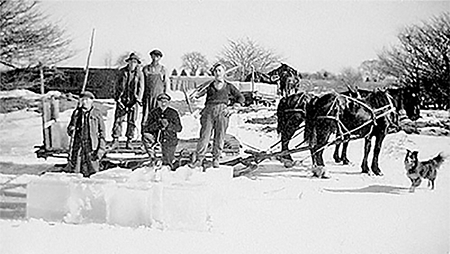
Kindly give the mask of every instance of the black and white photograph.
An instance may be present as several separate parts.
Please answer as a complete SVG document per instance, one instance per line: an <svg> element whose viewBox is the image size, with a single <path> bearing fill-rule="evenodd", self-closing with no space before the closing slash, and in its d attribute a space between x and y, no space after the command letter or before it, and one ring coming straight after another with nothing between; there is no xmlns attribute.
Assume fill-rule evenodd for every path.
<svg viewBox="0 0 450 254"><path fill-rule="evenodd" d="M83 0L0 0L0 254L118 253L202 253L403 254L450 254L450 1L380 0Z"/></svg>

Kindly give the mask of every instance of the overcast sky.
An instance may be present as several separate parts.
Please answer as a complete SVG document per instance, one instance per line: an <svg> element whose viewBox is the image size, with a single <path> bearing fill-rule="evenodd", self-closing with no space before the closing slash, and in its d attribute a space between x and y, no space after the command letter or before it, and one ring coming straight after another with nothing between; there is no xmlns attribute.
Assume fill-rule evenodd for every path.
<svg viewBox="0 0 450 254"><path fill-rule="evenodd" d="M124 52L135 51L142 55L145 63L149 62L148 52L155 48L162 50L164 54L162 61L170 70L181 67L181 56L185 53L195 51L204 54L211 63L229 41L249 37L264 47L270 49L284 57L286 62L302 72L313 72L323 70L338 72L345 67L358 67L362 61L375 58L384 47L397 43L397 35L403 27L421 22L450 9L450 1L268 1L251 1L247 0L223 1L212 0L190 1L143 1L92 1L44 1L40 5L41 9L64 28L73 39L73 48L78 50L78 55L61 65L68 66L85 66L92 28L96 29L94 47L90 66L104 66L104 60L109 53L115 59Z"/></svg>

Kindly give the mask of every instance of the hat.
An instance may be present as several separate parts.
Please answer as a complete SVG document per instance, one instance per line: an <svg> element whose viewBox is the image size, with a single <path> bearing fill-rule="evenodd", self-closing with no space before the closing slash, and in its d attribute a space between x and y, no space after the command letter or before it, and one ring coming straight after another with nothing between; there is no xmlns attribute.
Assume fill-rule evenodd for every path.
<svg viewBox="0 0 450 254"><path fill-rule="evenodd" d="M86 92L83 92L80 94L80 98L82 98L86 97L91 99L95 99L95 97L93 93L88 91L84 91Z"/></svg>
<svg viewBox="0 0 450 254"><path fill-rule="evenodd" d="M150 57L152 55L154 55L162 57L163 55L161 51L157 49L155 49L149 52Z"/></svg>
<svg viewBox="0 0 450 254"><path fill-rule="evenodd" d="M125 62L127 62L134 59L135 60L140 64L141 64L141 62L139 58L135 53L131 53L127 59L125 59Z"/></svg>
<svg viewBox="0 0 450 254"><path fill-rule="evenodd" d="M164 93L162 93L157 96L157 100L159 100L166 99L170 101L171 99L171 98L168 94Z"/></svg>
<svg viewBox="0 0 450 254"><path fill-rule="evenodd" d="M210 71L212 73L220 66L225 66L220 62L215 63L211 68Z"/></svg>

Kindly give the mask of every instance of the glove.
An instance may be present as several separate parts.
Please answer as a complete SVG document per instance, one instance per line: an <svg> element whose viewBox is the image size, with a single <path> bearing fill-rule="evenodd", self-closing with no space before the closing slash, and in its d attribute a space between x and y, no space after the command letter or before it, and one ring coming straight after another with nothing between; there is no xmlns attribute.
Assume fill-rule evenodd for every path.
<svg viewBox="0 0 450 254"><path fill-rule="evenodd" d="M160 124L161 124L163 129L165 129L169 124L168 120L163 118L164 119L160 119Z"/></svg>
<svg viewBox="0 0 450 254"><path fill-rule="evenodd" d="M233 112L233 110L232 110L228 107L223 110L223 115L226 117L230 117Z"/></svg>

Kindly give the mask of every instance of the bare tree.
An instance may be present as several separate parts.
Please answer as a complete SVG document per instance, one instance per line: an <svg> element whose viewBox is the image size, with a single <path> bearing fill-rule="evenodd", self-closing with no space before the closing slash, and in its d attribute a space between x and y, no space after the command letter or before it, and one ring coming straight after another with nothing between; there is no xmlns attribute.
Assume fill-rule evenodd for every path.
<svg viewBox="0 0 450 254"><path fill-rule="evenodd" d="M113 66L113 55L111 50L108 50L104 55L104 66L108 68L114 67Z"/></svg>
<svg viewBox="0 0 450 254"><path fill-rule="evenodd" d="M195 76L198 70L199 71L203 71L207 70L208 62L205 56L198 52L194 51L194 52L187 53L182 56L182 68L190 72L191 76Z"/></svg>
<svg viewBox="0 0 450 254"><path fill-rule="evenodd" d="M228 67L241 66L243 67L235 73L235 78L239 80L243 80L247 75L251 73L253 65L255 70L261 72L265 73L273 68L283 60L283 58L272 51L268 49L261 46L253 40L249 38L244 39L234 40L229 40L227 44L218 56L218 60L224 62Z"/></svg>
<svg viewBox="0 0 450 254"><path fill-rule="evenodd" d="M441 107L450 107L449 96L450 98L450 12L443 12L441 15L433 17L428 21L423 22L419 25L412 25L405 28L399 33L398 37L400 44L384 50L379 56L382 65L382 69L384 73L397 77L403 85L418 90L424 96L428 98Z"/></svg>
<svg viewBox="0 0 450 254"><path fill-rule="evenodd" d="M16 68L27 67L33 67L41 64L48 65L56 63L74 56L74 52L68 49L72 39L67 37L66 32L57 25L48 21L48 17L38 10L38 5L36 1L20 0L0 0L0 62L5 65Z"/></svg>
<svg viewBox="0 0 450 254"><path fill-rule="evenodd" d="M355 69L350 67L347 67L342 70L340 75L339 76L340 80L347 86L353 88L354 88L357 83L362 81L362 73L359 71Z"/></svg>
<svg viewBox="0 0 450 254"><path fill-rule="evenodd" d="M362 62L359 68L363 77L364 81L373 81L378 82L383 80L387 77L386 76L381 70L380 64L380 60L378 59L370 59L372 60L367 60Z"/></svg>

